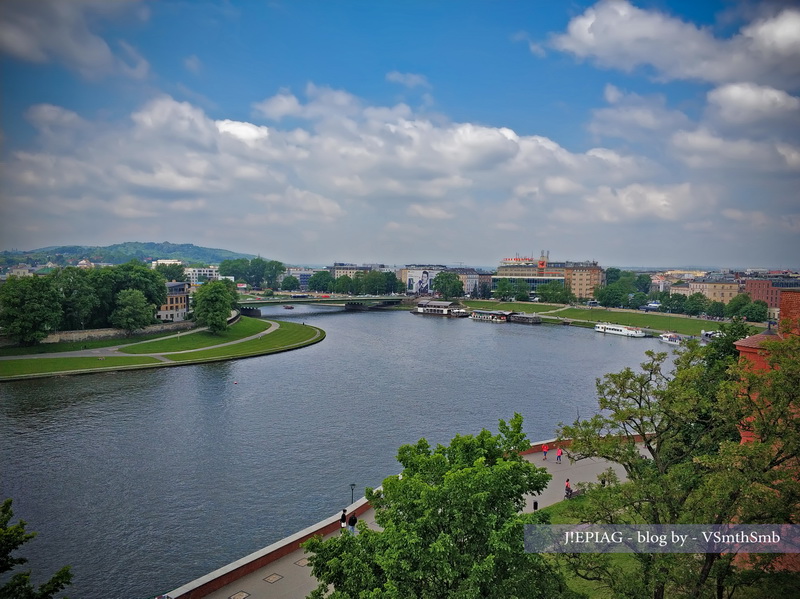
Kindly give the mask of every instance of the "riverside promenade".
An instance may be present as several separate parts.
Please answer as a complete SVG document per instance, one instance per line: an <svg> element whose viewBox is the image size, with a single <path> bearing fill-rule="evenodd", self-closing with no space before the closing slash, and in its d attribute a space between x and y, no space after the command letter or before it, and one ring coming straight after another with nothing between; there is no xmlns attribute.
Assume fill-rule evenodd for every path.
<svg viewBox="0 0 800 599"><path fill-rule="evenodd" d="M326 538L335 534L341 534L339 520L343 506L332 506L332 513L330 517L307 528L161 596L165 599L196 599L202 597L213 599L302 599L319 585L311 575L311 569L307 564L307 557L298 544L318 533ZM621 466L601 460L587 459L571 464L565 452L562 463L556 463L555 440L536 442L525 453L525 458L537 466L546 468L553 478L548 486L539 496L527 496L524 512L534 512L534 507L541 509L564 499L564 483L568 477L574 490L579 482L597 482L599 474L612 466L621 480L625 478L625 473ZM374 512L364 497L347 507L348 515L353 512L371 528L377 529ZM541 448L544 443L550 445L548 459L544 462Z"/></svg>

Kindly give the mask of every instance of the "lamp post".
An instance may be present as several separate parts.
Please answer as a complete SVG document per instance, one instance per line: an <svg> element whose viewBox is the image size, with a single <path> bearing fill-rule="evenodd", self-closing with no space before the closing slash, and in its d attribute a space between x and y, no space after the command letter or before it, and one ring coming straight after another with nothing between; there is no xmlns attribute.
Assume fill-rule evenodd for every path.
<svg viewBox="0 0 800 599"><path fill-rule="evenodd" d="M355 482L350 484L351 492L351 506L354 502L354 490L356 486Z"/></svg>

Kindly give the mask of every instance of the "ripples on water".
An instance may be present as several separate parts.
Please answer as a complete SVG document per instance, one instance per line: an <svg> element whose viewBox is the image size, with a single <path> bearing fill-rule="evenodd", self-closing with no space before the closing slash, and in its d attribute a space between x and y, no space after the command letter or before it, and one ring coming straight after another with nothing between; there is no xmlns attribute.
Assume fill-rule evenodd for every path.
<svg viewBox="0 0 800 599"><path fill-rule="evenodd" d="M303 321L323 328L328 336L322 343L292 352L232 362L149 371L89 375L0 384L0 496L14 498L15 519L24 519L38 536L21 550L38 582L65 564L73 564L74 581L68 595L85 599L116 597L142 598L170 590L341 510L350 500L351 481L360 492L400 469L394 457L399 446L425 437L432 443L446 443L457 433L476 433L483 427L496 431L497 420L522 412L529 439L552 438L557 424L595 411L594 378L643 362L645 349L660 348L655 340L601 336L588 329L487 323L411 315L405 312L351 314L299 305L289 316L282 309L264 309L270 317Z"/></svg>

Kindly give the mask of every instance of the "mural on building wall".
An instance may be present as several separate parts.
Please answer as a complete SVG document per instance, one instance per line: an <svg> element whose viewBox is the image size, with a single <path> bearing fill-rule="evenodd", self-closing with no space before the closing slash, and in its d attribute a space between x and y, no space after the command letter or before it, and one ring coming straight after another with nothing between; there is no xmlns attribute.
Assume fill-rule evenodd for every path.
<svg viewBox="0 0 800 599"><path fill-rule="evenodd" d="M409 269L407 276L407 291L419 295L430 295L434 292L433 281L434 277L442 270L426 269Z"/></svg>

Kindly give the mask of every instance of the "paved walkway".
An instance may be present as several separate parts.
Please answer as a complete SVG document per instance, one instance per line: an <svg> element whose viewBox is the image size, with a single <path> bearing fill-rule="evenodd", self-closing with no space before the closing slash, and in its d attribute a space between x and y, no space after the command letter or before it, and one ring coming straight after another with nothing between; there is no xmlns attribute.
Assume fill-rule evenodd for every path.
<svg viewBox="0 0 800 599"><path fill-rule="evenodd" d="M317 582L311 575L311 569L306 564L306 556L302 550L298 550L269 564L263 568L205 596L211 599L300 599L305 597L317 586ZM528 454L524 457L538 466L544 466L553 476L549 486L540 496L527 496L525 512L532 512L534 501L538 502L538 508L546 507L562 500L564 495L564 483L568 477L574 489L577 482L597 482L599 474L612 465L620 478L625 479L625 473L621 466L611 464L603 460L589 459L574 463L570 463L565 454L562 464L556 463L555 451L551 449L547 461L543 461L541 453ZM361 516L370 528L377 528L374 519L374 510L370 509Z"/></svg>

